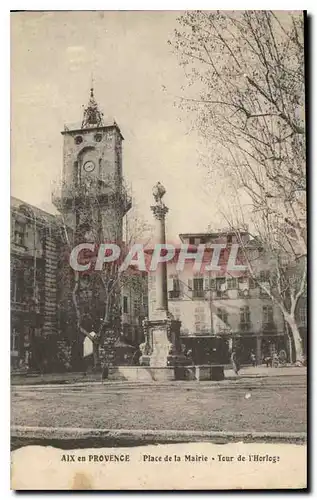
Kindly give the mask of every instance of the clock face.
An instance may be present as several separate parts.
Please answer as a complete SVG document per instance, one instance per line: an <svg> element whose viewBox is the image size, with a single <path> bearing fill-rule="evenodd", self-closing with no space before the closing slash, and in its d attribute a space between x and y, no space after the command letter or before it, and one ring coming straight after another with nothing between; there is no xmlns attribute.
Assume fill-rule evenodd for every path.
<svg viewBox="0 0 317 500"><path fill-rule="evenodd" d="M83 167L86 172L92 172L94 170L95 166L93 162L92 161L89 161L85 162L85 163Z"/></svg>

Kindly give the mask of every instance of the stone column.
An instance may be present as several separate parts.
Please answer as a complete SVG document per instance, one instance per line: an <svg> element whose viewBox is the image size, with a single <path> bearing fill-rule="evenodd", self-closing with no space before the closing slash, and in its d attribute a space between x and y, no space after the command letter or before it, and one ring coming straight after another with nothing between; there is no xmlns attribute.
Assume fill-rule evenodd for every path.
<svg viewBox="0 0 317 500"><path fill-rule="evenodd" d="M140 345L140 349L142 353L139 364L151 367L154 379L157 377L164 379L174 379L177 375L175 369L189 363L182 352L180 338L180 330L181 322L174 319L172 315L168 310L167 281L167 268L166 263L160 263L156 271L156 309L155 313L150 321L146 319L143 324L144 329L145 343ZM156 203L151 207L155 220L156 235L155 244L165 244L166 240L165 235L165 219L168 209L162 201L166 189L158 182L153 189L154 198Z"/></svg>
<svg viewBox="0 0 317 500"><path fill-rule="evenodd" d="M167 263L163 262L158 265L156 272L156 309L159 311L165 311L167 314L168 308L167 283ZM165 217L168 212L168 209L162 202L151 207L155 220L155 244L166 244L165 227Z"/></svg>

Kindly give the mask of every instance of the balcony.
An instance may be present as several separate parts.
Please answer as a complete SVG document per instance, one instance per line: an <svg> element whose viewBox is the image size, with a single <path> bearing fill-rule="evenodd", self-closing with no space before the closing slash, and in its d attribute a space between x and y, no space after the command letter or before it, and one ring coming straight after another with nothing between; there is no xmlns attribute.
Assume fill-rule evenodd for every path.
<svg viewBox="0 0 317 500"><path fill-rule="evenodd" d="M271 321L266 321L262 323L262 329L263 333L268 334L272 334L276 333L277 329L277 327L274 321L273 320Z"/></svg>
<svg viewBox="0 0 317 500"><path fill-rule="evenodd" d="M74 205L80 205L85 200L89 199L93 202L97 202L104 206L110 206L120 210L124 215L129 211L132 205L132 198L126 191L121 184L114 183L110 184L101 179L98 179L93 181L89 187L84 184L78 184L76 185L63 183L54 187L52 193L52 203L61 211L74 207Z"/></svg>
<svg viewBox="0 0 317 500"><path fill-rule="evenodd" d="M195 325L194 334L196 336L202 336L211 335L210 331L210 327L209 327L206 325L201 325L197 324Z"/></svg>
<svg viewBox="0 0 317 500"><path fill-rule="evenodd" d="M195 299L200 299L204 298L205 294L204 295L204 290L192 290L192 298Z"/></svg>
<svg viewBox="0 0 317 500"><path fill-rule="evenodd" d="M222 324L216 324L214 328L214 331L215 335L225 336L232 335L232 332L230 326L226 326Z"/></svg>
<svg viewBox="0 0 317 500"><path fill-rule="evenodd" d="M172 290L168 292L169 296L169 299L179 299L180 297L180 290Z"/></svg>
<svg viewBox="0 0 317 500"><path fill-rule="evenodd" d="M21 302L11 301L11 311L18 312L27 312L29 308L28 309L28 304L24 302Z"/></svg>
<svg viewBox="0 0 317 500"><path fill-rule="evenodd" d="M23 302L18 302L13 300L12 302L11 300L11 311L14 312L22 312L31 314L31 313L35 314L39 314L41 313L41 309L39 304L29 304L31 303L25 301Z"/></svg>
<svg viewBox="0 0 317 500"><path fill-rule="evenodd" d="M251 322L249 321L245 321L247 322L240 322L239 326L239 330L242 332L249 332L251 329Z"/></svg>

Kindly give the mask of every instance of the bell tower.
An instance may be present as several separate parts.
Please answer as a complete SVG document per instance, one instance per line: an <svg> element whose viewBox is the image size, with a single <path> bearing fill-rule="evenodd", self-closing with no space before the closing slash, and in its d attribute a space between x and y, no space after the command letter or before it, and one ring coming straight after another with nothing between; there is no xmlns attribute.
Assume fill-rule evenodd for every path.
<svg viewBox="0 0 317 500"><path fill-rule="evenodd" d="M60 196L54 198L54 203L64 215L66 225L71 228L77 240L98 242L102 239L116 242L122 240L122 220L124 216L131 207L131 202L127 195L123 184L122 165L122 147L123 137L119 127L114 120L105 122L103 115L100 111L94 96L94 89L91 88L89 101L83 112L81 124L65 126L62 134L64 139L63 150L63 169Z"/></svg>

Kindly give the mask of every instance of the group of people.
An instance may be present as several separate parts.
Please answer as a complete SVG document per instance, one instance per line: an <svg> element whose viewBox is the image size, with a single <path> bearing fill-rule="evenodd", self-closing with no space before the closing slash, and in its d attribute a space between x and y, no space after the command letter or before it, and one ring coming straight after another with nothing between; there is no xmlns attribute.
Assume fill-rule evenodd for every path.
<svg viewBox="0 0 317 500"><path fill-rule="evenodd" d="M267 366L276 367L281 365L285 365L287 361L287 356L286 351L282 349L277 355L276 351L271 354L264 356L263 361ZM241 365L238 352L234 349L231 353L231 361L234 372L237 374L240 372ZM257 360L255 352L251 349L250 356L250 360L253 367L257 366Z"/></svg>
<svg viewBox="0 0 317 500"><path fill-rule="evenodd" d="M276 351L271 354L264 356L263 360L267 367L271 366L272 367L277 367L281 365L285 365L287 361L287 356L286 352L283 348L278 354Z"/></svg>

